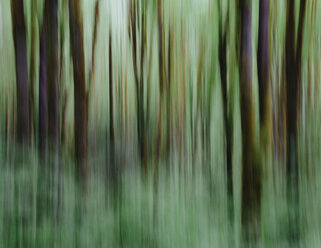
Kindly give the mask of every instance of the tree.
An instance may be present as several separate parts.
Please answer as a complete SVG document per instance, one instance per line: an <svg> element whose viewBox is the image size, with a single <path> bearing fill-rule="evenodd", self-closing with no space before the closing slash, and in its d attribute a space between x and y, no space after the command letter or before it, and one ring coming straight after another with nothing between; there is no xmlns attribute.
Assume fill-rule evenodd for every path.
<svg viewBox="0 0 321 248"><path fill-rule="evenodd" d="M299 106L299 94L301 87L301 65L302 57L303 35L304 20L306 5L306 0L301 0L300 5L298 29L296 39L295 32L295 5L294 1L288 0L287 3L287 10L286 33L285 42L286 76L286 95L287 117L287 179L288 203L292 206L296 205L298 201L298 141L297 128L299 117L298 118ZM290 224L289 222L291 239L298 237L297 221L297 213L294 213L290 218ZM295 45L295 39L296 41L296 48Z"/></svg>
<svg viewBox="0 0 321 248"><path fill-rule="evenodd" d="M166 160L169 156L171 143L171 86L171 74L172 52L172 45L173 41L172 38L171 27L169 27L168 37L167 56L167 62L166 60L165 31L164 27L163 4L163 0L157 0L157 13L159 48L158 52L159 72L159 92L160 98L158 118L158 127L156 141L156 159L158 159L161 154L163 146L164 144ZM164 136L162 130L162 124L164 116L166 119L166 137L164 142L163 140Z"/></svg>
<svg viewBox="0 0 321 248"><path fill-rule="evenodd" d="M58 152L59 125L59 107L58 84L58 0L45 0L42 28L40 40L40 67L39 90L39 148L42 152L47 148L47 135L49 139L50 149L55 152Z"/></svg>
<svg viewBox="0 0 321 248"><path fill-rule="evenodd" d="M71 48L71 52L73 63L74 85L74 114L75 128L74 132L75 142L75 157L78 168L77 174L78 180L84 180L85 185L87 182L89 170L87 162L88 152L88 97L86 89L85 76L84 45L83 47L83 24L82 17L81 2L77 0L69 0L69 13Z"/></svg>
<svg viewBox="0 0 321 248"><path fill-rule="evenodd" d="M47 23L47 62L47 90L48 102L47 100L48 108L48 135L50 147L53 151L58 152L59 123L59 107L58 84L58 0L46 0L45 5L45 12L44 19Z"/></svg>
<svg viewBox="0 0 321 248"><path fill-rule="evenodd" d="M256 240L259 234L259 230L261 199L262 178L260 165L257 163L255 141L255 132L254 109L252 90L252 34L251 1L245 0L240 0L239 4L241 17L240 23L241 27L240 52L239 70L240 74L241 120L243 153L242 158L242 213L243 237L245 241Z"/></svg>
<svg viewBox="0 0 321 248"><path fill-rule="evenodd" d="M139 6L138 0L130 0L129 5L129 37L132 44L132 53L134 76L135 80L136 94L136 103L137 125L138 143L139 157L142 162L145 172L149 171L148 170L148 154L146 124L146 120L144 110L144 86L145 82L144 75L145 72L144 69L146 54L146 11L147 1L141 1L142 6ZM137 10L141 7L141 10Z"/></svg>
<svg viewBox="0 0 321 248"><path fill-rule="evenodd" d="M109 120L110 124L109 126L110 130L110 158L112 179L116 179L115 166L115 150L114 152L115 144L114 123L114 104L113 95L114 97L113 88L113 65L112 44L112 38L111 29L109 32L109 112L110 116Z"/></svg>
<svg viewBox="0 0 321 248"><path fill-rule="evenodd" d="M231 115L228 110L229 103L228 100L227 73L227 41L229 10L229 5L228 10L227 18L223 24L223 12L220 0L219 2L219 9L220 13L219 26L219 60L221 83L222 102L223 110L223 122L225 134L225 154L226 160L227 182L227 190L229 198L229 213L230 221L233 221L234 208L233 199L233 175L232 158L233 136L233 124L232 120Z"/></svg>
<svg viewBox="0 0 321 248"><path fill-rule="evenodd" d="M263 152L268 154L264 154L270 157L272 150L272 143L271 139L272 135L272 101L270 77L269 54L269 0L261 0L259 7L259 28L258 41L257 64L258 71L259 93L259 103L260 125L260 135Z"/></svg>
<svg viewBox="0 0 321 248"><path fill-rule="evenodd" d="M47 112L47 60L47 25L45 21L43 21L41 34L40 37L40 57L39 80L39 134L39 151L44 154L46 150L47 144L47 129L48 129L47 125L48 121Z"/></svg>
<svg viewBox="0 0 321 248"><path fill-rule="evenodd" d="M38 25L37 18L37 0L35 0L31 2L31 39L30 66L29 70L30 82L30 97L29 110L30 118L29 116L30 126L30 130L31 142L33 146L34 130L34 110L35 106L34 95L34 87L35 83L37 66L36 62L37 48L37 23Z"/></svg>
<svg viewBox="0 0 321 248"><path fill-rule="evenodd" d="M18 143L23 144L28 144L30 136L29 121L29 93L28 70L27 56L26 37L26 30L24 16L24 7L23 0L12 0L11 4L11 8L13 29L13 36L15 52L16 75L17 103L17 137Z"/></svg>

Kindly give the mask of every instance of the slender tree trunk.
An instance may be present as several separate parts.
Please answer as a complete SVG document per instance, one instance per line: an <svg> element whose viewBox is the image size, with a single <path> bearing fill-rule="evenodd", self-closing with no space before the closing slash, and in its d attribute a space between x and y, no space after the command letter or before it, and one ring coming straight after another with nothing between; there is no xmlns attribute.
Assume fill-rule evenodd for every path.
<svg viewBox="0 0 321 248"><path fill-rule="evenodd" d="M47 80L48 112L48 136L50 144L50 148L56 153L58 150L59 126L59 107L58 84L58 0L46 0L44 20L48 22L47 29L48 34L47 43L48 48L47 50L48 54L47 61Z"/></svg>
<svg viewBox="0 0 321 248"><path fill-rule="evenodd" d="M147 147L148 139L146 127L146 122L144 110L144 66L146 50L146 3L142 2L141 11L138 11L138 2L134 0L135 1L130 1L129 10L129 36L132 43L132 47L133 65L135 80L136 92L136 107L137 123L138 145L138 149L139 157L146 173L148 172L148 151ZM140 59L138 64L137 58Z"/></svg>
<svg viewBox="0 0 321 248"><path fill-rule="evenodd" d="M29 116L30 125L30 129L31 143L33 147L34 131L34 111L35 107L34 92L34 88L36 76L37 65L36 65L37 43L37 12L37 0L33 0L31 3L31 53L29 74L30 76L30 95L29 110L30 118Z"/></svg>
<svg viewBox="0 0 321 248"><path fill-rule="evenodd" d="M59 26L59 30L60 38L59 36L60 51L58 76L59 86L59 104L61 104L61 113L59 117L60 120L61 118L60 125L60 138L59 136L61 146L65 146L66 144L66 120L67 98L67 91L65 85L66 83L63 77L64 67L64 47L66 38L65 37L65 32L66 20L68 4L67 0L62 0L61 19Z"/></svg>
<svg viewBox="0 0 321 248"><path fill-rule="evenodd" d="M270 79L269 58L269 0L261 0L259 8L259 26L258 49L257 64L258 70L259 92L259 102L260 124L260 130L261 139L263 139L263 148L265 151L270 153L272 148L271 146L272 128L272 100Z"/></svg>
<svg viewBox="0 0 321 248"><path fill-rule="evenodd" d="M286 36L286 67L287 103L287 165L287 169L289 177L296 177L297 173L297 150L296 152L297 136L296 124L297 118L297 109L298 87L296 78L295 53L295 28L294 5L294 1L288 0L287 3L287 13Z"/></svg>
<svg viewBox="0 0 321 248"><path fill-rule="evenodd" d="M39 151L44 154L46 150L47 144L47 122L48 124L47 115L47 26L45 21L44 20L42 27L42 29L40 39L40 58L39 81Z"/></svg>
<svg viewBox="0 0 321 248"><path fill-rule="evenodd" d="M287 164L286 168L287 172L287 188L289 209L294 209L298 200L297 179L298 173L297 140L297 123L298 116L297 112L298 86L296 77L295 54L295 18L294 1L287 0L287 12L286 35L286 62L286 88L287 126ZM293 211L289 213L289 240L293 240L297 241L298 235L297 220L297 212Z"/></svg>
<svg viewBox="0 0 321 248"><path fill-rule="evenodd" d="M28 144L30 136L29 121L29 93L28 70L27 56L26 37L26 32L24 16L24 7L23 0L12 0L11 5L12 16L13 32L14 45L15 51L16 76L17 102L17 137L18 143L23 144Z"/></svg>
<svg viewBox="0 0 321 248"><path fill-rule="evenodd" d="M227 181L227 190L229 198L229 217L231 222L233 222L234 216L233 191L233 178L232 155L232 142L233 136L232 121L230 116L228 112L228 99L227 76L227 32L228 22L224 23L224 28L221 22L222 22L222 9L220 4L219 8L221 13L219 31L219 63L220 67L221 87L222 98L223 112L223 122L225 134L225 153L226 159ZM228 21L229 16L227 16Z"/></svg>
<svg viewBox="0 0 321 248"><path fill-rule="evenodd" d="M81 8L81 2L77 0L69 0L70 35L71 41L71 51L73 63L74 79L74 114L75 128L74 132L75 142L75 157L78 168L78 180L83 180L86 185L89 174L89 170L87 161L88 153L88 106L87 104L88 100L85 79L85 64L84 57L83 34L83 24Z"/></svg>
<svg viewBox="0 0 321 248"><path fill-rule="evenodd" d="M164 33L163 24L162 4L162 0L157 0L157 6L158 28L159 48L158 52L159 68L159 85L160 97L159 102L158 125L156 137L156 160L158 160L161 154L162 146L162 124L163 114L164 96L165 86L166 88L164 77L165 79L164 63L165 51L164 44L163 31Z"/></svg>
<svg viewBox="0 0 321 248"><path fill-rule="evenodd" d="M100 16L99 11L100 7L99 6L99 0L97 0L95 6L94 29L91 54L91 65L89 73L89 81L90 83L89 88L93 93L93 122L94 127L92 133L92 146L93 150L95 150L96 144L96 130L97 109L96 91L95 76L95 59L97 39L98 29L99 20Z"/></svg>
<svg viewBox="0 0 321 248"><path fill-rule="evenodd" d="M115 157L114 159L115 153L115 144L114 123L114 92L113 87L114 89L113 80L113 64L112 43L112 35L110 30L109 33L109 113L110 117L109 119L110 125L109 123L110 133L109 131L110 137L110 145L109 143L110 149L110 154L111 172L111 178L113 181L116 177L115 166Z"/></svg>
<svg viewBox="0 0 321 248"><path fill-rule="evenodd" d="M295 6L294 1L287 0L287 5L286 41L286 72L287 106L287 180L288 202L290 209L294 209L294 211L290 211L290 221L289 225L290 229L290 239L297 241L299 234L299 229L297 228L298 222L298 214L296 208L298 201L298 144L298 132L297 127L299 119L298 114L300 104L299 103L299 92L301 88L301 64L302 56L303 36L303 32L306 4L306 0L300 0L299 22L298 25L296 49L295 48Z"/></svg>
<svg viewBox="0 0 321 248"><path fill-rule="evenodd" d="M256 161L255 136L254 108L252 90L252 35L251 31L252 25L251 1L245 0L240 0L241 19L240 64L240 83L241 105L241 117L242 139L243 152L242 161L242 214L243 236L245 242L255 242L258 240L260 233L260 218L261 196L261 169Z"/></svg>

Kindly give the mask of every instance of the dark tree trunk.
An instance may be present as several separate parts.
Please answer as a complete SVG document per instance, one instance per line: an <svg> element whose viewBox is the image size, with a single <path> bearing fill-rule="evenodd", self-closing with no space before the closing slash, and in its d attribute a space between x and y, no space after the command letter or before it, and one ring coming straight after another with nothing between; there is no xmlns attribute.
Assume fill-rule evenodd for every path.
<svg viewBox="0 0 321 248"><path fill-rule="evenodd" d="M297 118L298 83L296 77L295 52L295 24L294 1L288 0L287 3L287 13L286 36L286 77L287 107L287 168L288 178L292 181L297 181L297 167L298 169L297 160L297 124L296 126Z"/></svg>
<svg viewBox="0 0 321 248"><path fill-rule="evenodd" d="M259 102L260 124L261 128L268 125L270 130L272 132L272 126L271 97L270 73L269 68L269 0L261 0L259 7L259 30L258 43L257 66L258 70L259 92ZM267 133L271 138L271 132Z"/></svg>
<svg viewBox="0 0 321 248"><path fill-rule="evenodd" d="M95 55L97 40L98 27L100 15L99 12L99 0L97 0L95 6L95 11L94 26L93 39L92 43L91 60L91 72L90 70L91 77L93 77L95 72Z"/></svg>
<svg viewBox="0 0 321 248"><path fill-rule="evenodd" d="M47 134L49 139L50 149L56 153L58 150L59 124L59 109L58 86L58 11L58 5L57 0L46 0L45 2L42 29L40 40L40 64L39 99L39 148L42 153L45 150L47 145Z"/></svg>
<svg viewBox="0 0 321 248"><path fill-rule="evenodd" d="M50 147L54 152L58 151L59 124L59 107L58 84L58 0L47 0L45 8L45 21L47 21L47 36L48 34L47 43L48 48L47 50L48 54L47 61L47 80L48 112L48 135Z"/></svg>
<svg viewBox="0 0 321 248"><path fill-rule="evenodd" d="M294 1L287 0L287 5L286 41L286 75L287 109L287 182L288 202L290 209L295 209L294 211L290 211L289 225L290 229L290 235L289 239L292 240L297 241L299 237L299 229L297 228L298 222L298 213L296 209L298 202L299 193L298 190L298 140L297 127L299 120L299 108L300 104L299 101L301 85L301 66L302 56L303 36L303 32L306 4L306 0L300 0L299 22L298 25L296 49L295 48L295 5Z"/></svg>
<svg viewBox="0 0 321 248"><path fill-rule="evenodd" d="M164 77L165 79L164 62L165 52L164 43L164 39L163 34L164 30L163 27L162 0L158 0L157 3L158 30L159 46L158 54L159 72L159 86L160 96L159 111L158 116L159 114L158 120L156 142L156 151L155 149L156 156L155 156L157 161L158 160L161 154L162 146L162 126L163 112L164 96L165 86L166 88Z"/></svg>
<svg viewBox="0 0 321 248"><path fill-rule="evenodd" d="M29 74L30 76L30 89L29 87L30 93L29 111L30 117L29 116L30 126L30 131L31 143L33 147L34 137L34 128L35 130L34 115L35 104L34 95L34 88L36 76L37 64L36 66L37 45L37 41L36 37L37 33L37 1L32 1L31 4L31 48L30 57L31 55L30 62Z"/></svg>
<svg viewBox="0 0 321 248"><path fill-rule="evenodd" d="M234 216L233 191L233 175L232 158L233 130L232 121L230 116L228 112L228 100L227 77L227 31L228 24L227 22L222 25L222 10L220 4L220 8L221 16L220 14L219 39L219 60L221 83L222 102L223 110L223 122L225 134L225 153L226 159L227 181L227 190L229 198L229 217L231 222L233 222ZM229 16L227 16L228 21Z"/></svg>
<svg viewBox="0 0 321 248"><path fill-rule="evenodd" d="M242 139L243 154L242 159L242 215L243 237L245 242L256 242L260 233L260 218L261 196L261 169L257 163L256 157L255 140L255 132L254 109L252 90L252 37L251 32L252 24L251 1L245 0L240 0L241 20L240 69L240 83L241 105L241 117Z"/></svg>
<svg viewBox="0 0 321 248"><path fill-rule="evenodd" d="M259 29L258 40L257 63L258 74L259 94L259 105L260 127L260 162L262 165L265 164L269 172L267 176L271 176L270 172L272 160L269 159L272 157L272 151L273 123L272 100L272 94L270 76L269 53L269 10L270 0L261 0L259 7Z"/></svg>
<svg viewBox="0 0 321 248"><path fill-rule="evenodd" d="M27 55L26 38L26 32L24 16L24 7L23 0L12 0L11 4L12 16L13 34L15 53L16 74L17 104L17 137L18 143L23 144L28 144L30 136L29 121L29 94L28 71Z"/></svg>
<svg viewBox="0 0 321 248"><path fill-rule="evenodd" d="M132 48L133 66L135 79L136 93L136 105L137 125L138 145L138 149L139 157L146 174L147 174L148 170L148 149L147 145L148 139L146 127L146 122L144 108L144 67L146 48L146 2L142 3L142 7L141 11L138 11L138 2L134 0L135 1L130 1L129 10L129 17L130 21L129 26L129 36L132 43ZM137 58L140 59L138 64ZM141 25L137 24L141 21Z"/></svg>
<svg viewBox="0 0 321 248"><path fill-rule="evenodd" d="M88 102L85 79L84 49L83 42L83 27L81 7L81 2L77 0L69 0L70 35L71 41L71 52L73 61L74 81L74 114L75 128L74 132L75 142L75 157L78 168L77 174L78 180L82 180L86 185L89 171L87 160L88 154L88 107L87 102Z"/></svg>
<svg viewBox="0 0 321 248"><path fill-rule="evenodd" d="M46 151L47 143L47 122L48 124L47 115L47 28L45 22L43 22L43 24L40 39L40 52L39 85L39 149L40 153L44 153Z"/></svg>

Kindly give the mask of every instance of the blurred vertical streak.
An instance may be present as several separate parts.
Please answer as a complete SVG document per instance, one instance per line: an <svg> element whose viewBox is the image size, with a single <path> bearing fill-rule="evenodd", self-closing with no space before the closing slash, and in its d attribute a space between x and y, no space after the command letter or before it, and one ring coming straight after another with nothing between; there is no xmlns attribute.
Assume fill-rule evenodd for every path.
<svg viewBox="0 0 321 248"><path fill-rule="evenodd" d="M166 143L166 155L167 159L169 158L171 151L173 141L172 126L172 107L173 109L172 102L172 87L171 83L172 77L172 67L171 69L173 62L172 63L173 55L173 36L172 31L171 24L169 24L168 38L167 57L167 69L166 73L167 79L167 83L166 104L166 131L167 129L166 136L167 134Z"/></svg>
<svg viewBox="0 0 321 248"><path fill-rule="evenodd" d="M83 20L81 2L77 0L69 0L69 16L70 30L71 52L73 63L74 85L74 116L75 128L74 132L75 142L75 157L77 165L77 180L87 189L89 177L88 156L88 96L86 88L85 75L85 60L84 56L83 33Z"/></svg>
<svg viewBox="0 0 321 248"><path fill-rule="evenodd" d="M186 106L186 48L185 33L183 29L183 20L182 15L181 13L180 20L180 36L181 57L182 61L180 64L180 70L179 91L179 107L180 111L179 116L179 123L178 144L179 157L180 163L179 161L180 169L182 166L183 160L183 153L185 149L184 140L185 128ZM181 4L181 0L180 0L180 4Z"/></svg>
<svg viewBox="0 0 321 248"><path fill-rule="evenodd" d="M144 108L144 84L145 82L144 77L145 69L144 71L146 52L146 8L147 2L143 1L140 7L137 0L131 0L129 3L129 39L132 44L132 53L134 76L135 80L136 94L136 107L137 125L138 147L139 158L144 169L147 175L148 169L148 152L147 141L146 122Z"/></svg>
<svg viewBox="0 0 321 248"><path fill-rule="evenodd" d="M65 147L66 143L66 121L67 105L68 95L66 87L66 80L63 79L63 73L65 72L64 63L65 59L64 55L65 43L66 39L65 35L66 18L68 9L67 8L68 0L62 0L61 6L62 5L60 17L60 24L59 28L60 36L60 48L59 69L59 96L60 100L59 101L61 105L61 112L60 119L61 117L60 138L60 143L62 147Z"/></svg>
<svg viewBox="0 0 321 248"><path fill-rule="evenodd" d="M109 124L110 132L109 130L110 139L110 143L109 145L110 149L109 153L110 157L109 163L110 161L111 181L115 181L117 174L116 176L115 153L115 144L114 123L114 92L113 87L114 89L113 80L113 63L112 42L112 32L113 31L109 30L109 117Z"/></svg>
<svg viewBox="0 0 321 248"><path fill-rule="evenodd" d="M159 89L160 93L159 106L157 122L156 146L155 153L156 161L158 160L161 154L162 144L162 127L163 103L165 83L164 80L164 41L163 34L164 30L163 25L163 17L162 0L157 0L157 6L158 28L159 48L158 52L159 68Z"/></svg>
<svg viewBox="0 0 321 248"><path fill-rule="evenodd" d="M290 218L289 229L290 227L289 239L295 242L298 241L299 236L298 219L298 214L296 208L299 199L298 184L298 170L299 172L298 163L298 126L299 118L298 113L300 105L301 74L303 35L306 4L306 0L301 0L300 2L299 19L297 37L295 33L295 6L294 1L288 0L287 3L287 10L285 47L286 59L286 90L287 94L286 98L287 104L287 183L288 201L290 212ZM297 38L296 46L295 45L295 41Z"/></svg>
<svg viewBox="0 0 321 248"><path fill-rule="evenodd" d="M10 91L8 87L7 91L7 95L5 113L5 142L6 156L6 163L8 167L9 161L9 150L10 128L11 108L11 104Z"/></svg>
<svg viewBox="0 0 321 248"><path fill-rule="evenodd" d="M227 52L228 32L230 7L228 3L228 9L227 16L223 21L223 15L222 2L219 0L220 21L219 19L219 60L221 83L221 88L223 111L223 120L225 135L225 156L226 162L227 180L228 204L228 209L229 219L233 227L234 215L234 208L233 185L233 175L232 158L233 136L233 123L231 110L229 111L228 106L232 105L228 101L227 73Z"/></svg>
<svg viewBox="0 0 321 248"><path fill-rule="evenodd" d="M90 91L94 92L93 93L93 100L94 104L93 115L93 119L94 125L92 137L93 141L92 140L94 150L96 146L96 131L97 109L96 89L95 76L95 62L96 46L97 42L98 26L100 17L100 13L99 11L100 9L99 0L96 0L95 6L94 21L94 26L93 37L91 53L91 64L89 74L89 81L91 82L89 86Z"/></svg>
<svg viewBox="0 0 321 248"><path fill-rule="evenodd" d="M199 42L198 56L197 67L197 76L196 81L197 79L197 84L196 91L197 89L196 100L196 114L194 122L195 122L194 126L193 135L193 149L192 147L193 171L195 166L197 147L200 145L197 143L198 137L197 138L198 130L199 118L201 121L201 130L202 132L202 127L203 111L202 113L203 108L202 103L204 83L204 59L205 47L204 35L203 31L200 35ZM201 134L203 137L202 133ZM203 145L205 144L200 144ZM194 175L194 170L193 173Z"/></svg>
<svg viewBox="0 0 321 248"><path fill-rule="evenodd" d="M47 124L48 120L47 113L47 24L44 16L43 20L41 32L40 37L40 57L39 80L39 134L39 149L40 155L45 156L46 151L47 147Z"/></svg>
<svg viewBox="0 0 321 248"><path fill-rule="evenodd" d="M270 157L272 150L272 140L271 142L272 134L272 99L270 75L269 54L269 5L269 0L261 0L259 7L259 28L258 41L257 64L258 71L259 93L259 103L260 125L260 137L264 156ZM262 162L264 158L263 156Z"/></svg>
<svg viewBox="0 0 321 248"><path fill-rule="evenodd" d="M154 32L153 31L154 29L151 30L151 31L149 43L150 47L149 52L149 57L148 66L149 64L147 79L146 84L147 82L147 98L146 103L147 101L146 116L146 132L148 137L146 143L147 148L149 146L149 142L148 142L150 139L149 135L150 133L150 109L151 91L151 87L152 83L151 79L152 71L153 50L153 36Z"/></svg>
<svg viewBox="0 0 321 248"><path fill-rule="evenodd" d="M47 100L48 108L48 136L50 145L50 149L56 154L58 153L59 140L59 107L58 84L58 0L46 0L45 4L44 21L48 22L47 27L47 46L48 46L47 50L48 54L47 59L47 92L48 102Z"/></svg>
<svg viewBox="0 0 321 248"><path fill-rule="evenodd" d="M29 123L29 93L28 70L27 54L26 37L26 30L24 16L24 7L23 0L11 0L11 9L13 30L13 35L15 54L16 75L17 103L17 140L19 144L26 145L29 143L30 134Z"/></svg>
<svg viewBox="0 0 321 248"><path fill-rule="evenodd" d="M308 154L308 160L306 161L308 164L307 171L309 178L312 178L314 174L314 165L312 149L311 143L312 141L312 134L311 130L313 129L312 122L313 118L312 117L312 113L315 108L313 106L312 94L313 82L314 79L314 85L318 84L316 81L315 64L313 63L314 55L313 53L314 49L315 34L316 20L316 16L317 2L316 0L312 0L311 7L311 11L312 13L310 19L310 31L308 53L308 78L307 83L308 91L307 120L308 129L305 135L307 142L308 150L307 148Z"/></svg>
<svg viewBox="0 0 321 248"><path fill-rule="evenodd" d="M242 140L242 207L241 214L243 242L244 241L249 244L257 245L260 239L260 225L261 193L262 183L261 166L257 163L255 141L255 131L254 108L252 90L252 24L252 1L244 0L240 0L241 21L240 24L241 31L240 50L240 75L241 118Z"/></svg>
<svg viewBox="0 0 321 248"><path fill-rule="evenodd" d="M29 70L30 82L30 89L29 87L30 93L29 111L30 117L29 116L30 126L30 130L31 144L33 147L34 139L34 128L35 130L34 115L35 104L34 95L34 88L36 76L37 64L36 66L37 45L37 27L38 23L37 10L37 0L33 0L32 2L31 0L31 50L30 54L31 54Z"/></svg>

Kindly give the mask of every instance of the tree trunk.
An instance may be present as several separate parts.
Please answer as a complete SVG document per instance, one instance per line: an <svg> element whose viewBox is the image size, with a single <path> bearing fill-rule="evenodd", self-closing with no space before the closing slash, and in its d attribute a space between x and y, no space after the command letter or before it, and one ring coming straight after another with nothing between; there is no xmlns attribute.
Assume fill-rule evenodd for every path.
<svg viewBox="0 0 321 248"><path fill-rule="evenodd" d="M31 143L33 147L34 137L34 111L35 107L34 92L34 87L35 83L37 66L36 62L37 46L37 39L36 41L37 35L37 0L33 0L31 3L31 48L30 57L31 55L30 62L29 74L30 76L30 89L29 87L30 93L29 111L30 117L29 116L30 126L30 131Z"/></svg>
<svg viewBox="0 0 321 248"><path fill-rule="evenodd" d="M87 104L88 100L85 79L85 70L83 38L83 27L81 7L81 2L77 0L69 0L70 35L71 41L71 51L73 63L74 81L74 114L75 128L74 132L75 142L75 157L78 168L77 176L78 180L82 180L86 184L87 182L89 170L87 162L88 152L88 106Z"/></svg>
<svg viewBox="0 0 321 248"><path fill-rule="evenodd" d="M28 70L27 56L26 37L26 32L24 16L24 7L23 0L12 0L11 4L12 16L13 34L15 53L16 74L17 104L17 139L18 143L23 144L28 144L30 136L29 121L29 93Z"/></svg>
<svg viewBox="0 0 321 248"><path fill-rule="evenodd" d="M48 124L47 115L47 27L46 22L43 22L43 24L40 39L40 58L39 81L39 151L44 155L47 145L47 122Z"/></svg>
<svg viewBox="0 0 321 248"><path fill-rule="evenodd" d="M163 0L157 0L157 5L158 35L159 41L158 59L159 67L159 89L160 93L159 106L158 119L156 139L156 151L155 149L156 157L156 161L158 160L161 154L162 146L162 135L163 137L162 126L163 112L164 106L163 108L164 102L164 93L166 86L165 81L164 60L165 56L164 39L163 34L164 30L163 26L162 1Z"/></svg>
<svg viewBox="0 0 321 248"><path fill-rule="evenodd" d="M260 124L260 130L261 142L263 142L263 150L266 152L271 152L272 146L271 140L272 134L272 100L270 79L269 58L269 0L261 0L259 8L259 29L258 44L257 65L258 71L259 93L259 102Z"/></svg>
<svg viewBox="0 0 321 248"><path fill-rule="evenodd" d="M111 174L111 178L113 181L116 177L115 168L115 144L114 123L114 102L113 98L114 94L113 85L113 65L112 44L112 38L111 29L109 32L109 112L110 116L109 121L110 122L109 126L110 130L109 134L110 136L110 145L109 143L110 149L110 158Z"/></svg>
<svg viewBox="0 0 321 248"><path fill-rule="evenodd" d="M148 149L147 145L148 139L146 127L146 121L144 109L144 66L146 50L146 2L142 3L142 7L141 11L138 11L138 1L130 1L129 10L129 17L130 21L129 32L129 36L132 43L132 48L133 66L135 79L136 93L136 104L137 126L138 145L138 149L139 157L146 174L147 174L148 170ZM137 59L139 58L140 58L139 65ZM141 25L137 24L141 22Z"/></svg>
<svg viewBox="0 0 321 248"><path fill-rule="evenodd" d="M255 136L254 106L252 92L252 35L251 30L252 26L251 9L251 1L245 0L240 1L241 18L240 63L240 83L241 105L241 117L242 139L243 154L242 159L242 215L243 237L245 242L256 242L260 233L260 218L261 196L261 169L256 161Z"/></svg>
<svg viewBox="0 0 321 248"><path fill-rule="evenodd" d="M45 11L44 20L47 21L47 44L48 48L47 50L48 54L47 61L47 80L48 112L48 134L50 149L56 153L58 150L59 124L59 108L58 85L58 0L46 0L45 7Z"/></svg>
<svg viewBox="0 0 321 248"><path fill-rule="evenodd" d="M219 5L220 12L221 12L220 16L219 31L219 60L221 83L222 102L223 110L223 122L225 134L225 152L226 160L227 182L227 190L229 198L229 203L228 208L230 221L233 222L234 216L233 191L233 179L232 156L233 132L232 124L233 124L230 116L228 112L228 100L227 77L227 31L228 24L227 22L222 25L222 19L223 17L221 5ZM227 16L228 21L229 16Z"/></svg>
<svg viewBox="0 0 321 248"><path fill-rule="evenodd" d="M301 88L301 63L302 57L303 35L304 18L305 16L306 0L300 0L299 22L298 25L296 51L295 48L295 5L294 1L287 0L287 5L286 44L286 72L287 106L287 183L288 201L289 207L293 209L297 206L299 194L298 189L298 142L297 127L299 119L298 114L300 104L299 103L299 92ZM290 221L289 225L290 229L290 239L297 241L299 233L299 229L297 228L298 220L298 214L296 210L290 212Z"/></svg>

